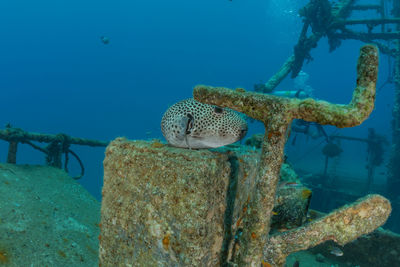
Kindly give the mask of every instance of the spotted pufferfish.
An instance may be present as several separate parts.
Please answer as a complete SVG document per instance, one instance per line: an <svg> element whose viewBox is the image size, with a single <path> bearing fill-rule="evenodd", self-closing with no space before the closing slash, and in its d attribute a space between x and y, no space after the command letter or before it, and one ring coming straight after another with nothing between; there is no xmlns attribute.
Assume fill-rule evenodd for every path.
<svg viewBox="0 0 400 267"><path fill-rule="evenodd" d="M176 147L200 149L201 148L215 148L230 144L240 140L246 135L248 127L244 116L234 110L227 108L222 108L217 106L201 103L191 98L179 102L170 107L164 114L161 123L161 129L164 136L169 144Z"/></svg>

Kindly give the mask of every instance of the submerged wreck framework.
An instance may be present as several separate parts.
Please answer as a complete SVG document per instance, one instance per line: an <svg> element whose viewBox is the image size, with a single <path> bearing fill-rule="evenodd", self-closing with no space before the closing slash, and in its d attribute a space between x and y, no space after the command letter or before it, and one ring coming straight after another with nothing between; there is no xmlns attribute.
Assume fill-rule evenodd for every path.
<svg viewBox="0 0 400 267"><path fill-rule="evenodd" d="M260 157L253 172L245 173L251 169L242 168L242 181L231 183L233 161L228 155L204 151L194 151L167 147L160 143L147 144L119 139L111 142L106 151L100 238L99 261L102 266L117 266L126 264L136 266L284 266L287 256L295 252L308 249L328 240L332 240L342 245L373 231L385 223L391 212L390 202L380 195L369 195L302 226L282 233L269 233L282 163L288 128L294 118L342 127L352 127L360 124L368 117L374 106L378 68L378 49L372 45L365 45L361 50L357 68L357 83L351 102L347 105L340 105L312 99L292 99L246 91L240 88L233 90L226 88L205 86L201 85L194 88L193 97L201 102L234 109L264 123L265 133Z"/></svg>
<svg viewBox="0 0 400 267"><path fill-rule="evenodd" d="M245 218L243 232L241 236L240 247L233 257L233 263L239 266L258 266L263 260L269 264L276 266L283 266L286 258L291 253L311 247L330 239L335 241L342 245L362 235L374 230L385 222L392 210L389 201L380 196L372 195L349 207L338 210L317 221L304 226L299 229L271 237L269 236L270 222L281 167L288 128L294 118L315 122L324 125L328 124L338 127L352 127L362 123L369 115L374 105L378 66L378 49L368 44L362 48L357 68L357 86L353 94L352 101L347 105L338 105L312 99L290 99L243 91L242 89L234 90L204 86L197 86L194 90L194 97L198 101L219 106L232 108L264 123L266 130L262 147L261 157L256 178L256 189L250 203L250 213Z"/></svg>
<svg viewBox="0 0 400 267"><path fill-rule="evenodd" d="M311 59L310 52L322 37L327 36L332 50L338 47L342 39L355 39L374 44L362 47L357 67L357 86L349 105L339 105L312 99L287 99L255 92L248 92L240 88L234 90L220 87L196 86L193 93L195 99L203 103L232 108L264 123L265 131L261 155L255 172L250 178L254 186L243 206L234 206L235 210L229 212L223 202L229 200L229 194L236 194L238 199L240 188L232 189L224 179L223 172L227 167L216 159L208 159L191 174L185 173L167 175L163 174L171 166L181 166L183 160L191 163L194 151L187 152L171 151L156 143L149 148L137 143L120 140L113 141L106 150L100 245L100 262L107 266L122 264L140 265L150 261L160 265L191 266L228 266L284 266L287 256L294 252L310 248L328 240L332 240L342 245L374 230L385 223L391 212L391 203L380 195L368 195L319 219L287 232L270 234L270 226L288 128L294 118L326 125L333 125L340 128L358 126L368 117L374 106L378 66L378 48L383 53L395 58L394 81L397 90L395 110L400 104L400 42L400 29L399 2L393 1L393 18L386 17L384 0L375 5L358 5L352 0L343 0L333 5L328 0L312 0L301 12L305 23L293 54L270 80L258 89L264 92L270 92L292 71L292 78L297 75L305 60ZM348 19L353 10L377 10L382 17L378 19L354 20ZM235 212L241 214L234 225L224 222L220 213L231 214ZM366 33L348 30L347 25L367 25ZM145 153L157 154L161 157L168 153L173 159L150 160ZM375 40L396 40L395 47L381 43ZM397 25L396 32L386 31L385 24ZM159 181L161 177L168 178L168 189L162 190L163 181ZM211 181L198 183L197 178L206 175ZM400 145L395 144L392 159L400 155L396 150ZM182 205L188 214L180 214L178 205ZM185 193L182 197L175 191L180 187ZM400 127L400 123L393 123L393 131ZM202 168L211 161L210 170ZM381 29L379 33L372 31L379 25ZM400 178L392 176L392 183ZM395 121L400 114L394 114ZM313 34L308 36L310 27ZM214 179L217 174L219 181Z"/></svg>
<svg viewBox="0 0 400 267"><path fill-rule="evenodd" d="M261 154L253 173L247 173L245 169L238 170L243 178L243 183L232 183L232 166L241 161L227 154L169 148L155 141L151 145L120 139L113 141L107 148L104 164L104 179L99 257L100 266L284 266L287 256L295 252L308 249L328 240L343 245L374 230L385 223L391 212L391 203L380 195L368 195L327 215L294 229L280 233L271 233L271 222L288 130L293 118L341 128L359 125L369 116L374 106L378 68L378 50L395 59L393 81L396 91L393 113L393 142L388 189L393 196L400 193L400 166L394 164L400 161L400 70L400 2L393 0L393 17L387 17L383 0L376 5L356 5L354 0L342 0L333 6L328 0L312 0L300 13L305 19L301 35L292 55L278 72L261 88L263 92L271 92L291 71L293 78L297 75L305 61L311 59L310 52L322 37L327 36L332 50L336 49L344 39L354 39L376 44L362 47L357 67L357 83L351 102L347 105L340 105L312 99L288 99L255 92L246 92L243 88L233 89L200 85L195 87L193 93L195 99L203 103L232 108L264 123L265 131ZM8 163L16 163L17 145L23 142L47 154L47 164L62 167L61 155L65 153L67 165L69 153L75 156L69 148L70 143L103 146L107 143L73 138L63 135L38 135L10 127L0 131L0 138L9 142ZM381 19L348 20L352 10L377 10ZM347 25L367 25L367 32L357 32L347 29ZM51 144L44 149L34 145L30 141L46 142ZM388 24L396 25L396 32L390 32L384 27ZM375 40L396 40L388 45ZM380 25L381 32L372 31ZM244 184L248 186L247 191L240 187ZM310 27L313 33L308 36Z"/></svg>
<svg viewBox="0 0 400 267"><path fill-rule="evenodd" d="M389 74L382 85L393 84L395 93L394 102L392 113L392 143L388 167L387 192L391 200L398 202L397 196L400 195L400 166L396 163L400 162L400 2L395 0L391 1L380 0L376 0L376 4L362 4L362 1L350 0L342 0L334 4L327 0L311 0L308 4L300 10L300 14L303 18L304 24L297 43L294 48L294 53L286 61L276 74L271 77L265 84L257 86L256 89L265 93L273 91L285 77L291 73L292 78L297 76L301 69L305 61L313 60L309 52L316 47L321 38L327 37L331 52L339 47L343 40L358 40L362 42L375 44L379 49L381 53L388 56ZM376 11L377 17L369 19L352 19L352 14L354 11L361 12L370 12L367 16L371 15L371 11ZM359 28L353 29L354 25ZM400 218L400 213L396 217Z"/></svg>
<svg viewBox="0 0 400 267"><path fill-rule="evenodd" d="M77 161L81 169L81 174L72 178L79 179L84 176L85 169L83 163L79 157L70 147L72 144L89 146L94 147L106 147L109 142L72 137L66 134L44 134L24 131L23 129L12 127L11 124L7 124L5 129L0 129L0 139L1 139L9 143L9 147L6 162L12 164L16 164L17 160L18 144L26 144L46 155L45 159L46 161L46 165L55 167L61 169L63 164L62 157L64 153L64 170L68 172L69 155L71 154ZM43 148L32 142L48 143L48 145Z"/></svg>

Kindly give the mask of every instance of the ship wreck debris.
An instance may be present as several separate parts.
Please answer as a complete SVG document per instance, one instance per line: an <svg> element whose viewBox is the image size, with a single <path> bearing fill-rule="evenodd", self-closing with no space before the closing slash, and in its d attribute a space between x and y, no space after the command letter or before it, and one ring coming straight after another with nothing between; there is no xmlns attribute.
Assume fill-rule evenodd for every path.
<svg viewBox="0 0 400 267"><path fill-rule="evenodd" d="M294 119L316 122L322 125L330 124L340 128L345 127L352 127L360 124L368 117L374 106L378 68L378 49L371 45L366 45L361 48L357 68L357 84L351 102L347 105L338 105L312 99L298 99L282 98L270 95L251 92L247 92L242 88L234 90L226 88L197 85L194 90L194 98L198 101L223 107L228 107L243 113L252 118L263 122L265 126L265 133L256 181L257 186L250 202L251 212L244 219L244 227L241 236L241 246L233 257L233 263L242 266L258 266L264 258L273 259L271 255L263 255L262 249L269 241L270 224L280 169L284 153L284 147L287 137L289 126ZM376 209L386 210L387 217L375 225L375 229L385 222L391 211L390 205L376 205ZM275 266L282 266L284 261L268 262ZM386 203L387 199L381 202Z"/></svg>
<svg viewBox="0 0 400 267"><path fill-rule="evenodd" d="M318 220L287 231L271 233L272 217L279 213L274 208L279 191L278 183L283 163L283 149L287 139L288 127L294 118L342 127L351 127L361 124L369 115L374 105L378 65L378 51L375 46L367 45L361 48L357 69L357 83L351 102L347 105L339 105L312 99L289 99L253 92L247 92L241 88L234 90L226 88L199 85L194 88L193 97L201 102L234 109L264 123L265 131L261 154L254 159L254 154L242 155L231 152L225 153L201 150L195 151L169 147L157 141L150 143L120 139L111 142L106 151L102 209L101 208L100 265L136 264L187 266L259 266L263 263L273 266L284 266L286 258L290 253L311 247L327 240L333 240L342 245L373 231L386 221L391 211L390 201L379 195L369 195ZM304 197L310 197L311 191L302 188Z"/></svg>
<svg viewBox="0 0 400 267"><path fill-rule="evenodd" d="M0 139L8 142L9 146L7 158L7 163L16 164L17 160L17 156L18 144L26 144L46 155L46 165L55 167L62 168L62 156L64 153L64 170L68 173L69 154L71 154L77 161L81 168L81 172L78 176L72 177L75 179L79 179L83 176L85 171L83 163L79 157L70 147L72 144L77 145L82 145L94 147L103 147L107 146L108 142L72 137L64 133L53 135L55 134L44 134L24 131L23 129L13 127L8 123L5 129L0 129ZM48 143L46 147L41 147L32 142Z"/></svg>

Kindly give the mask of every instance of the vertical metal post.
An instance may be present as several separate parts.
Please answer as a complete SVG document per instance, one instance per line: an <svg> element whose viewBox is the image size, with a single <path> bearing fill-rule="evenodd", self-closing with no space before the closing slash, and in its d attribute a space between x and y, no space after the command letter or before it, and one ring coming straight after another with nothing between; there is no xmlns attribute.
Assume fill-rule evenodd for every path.
<svg viewBox="0 0 400 267"><path fill-rule="evenodd" d="M9 146L7 159L7 163L14 164L16 164L16 156L17 152L18 142L14 141L10 141L12 142L9 142Z"/></svg>
<svg viewBox="0 0 400 267"><path fill-rule="evenodd" d="M324 171L323 174L324 184L327 184L328 176L328 168L329 158L330 157L326 156L325 157Z"/></svg>
<svg viewBox="0 0 400 267"><path fill-rule="evenodd" d="M46 164L50 166L56 167L61 169L62 167L62 151L61 144L58 144L60 143L56 141L52 141L46 148L46 149L48 152L46 158Z"/></svg>
<svg viewBox="0 0 400 267"><path fill-rule="evenodd" d="M372 189L373 181L374 176L375 166L371 159L374 157L373 152L369 152L369 159L367 165L368 163L367 169L368 173L367 178L367 182L365 191L366 194L371 193Z"/></svg>
<svg viewBox="0 0 400 267"><path fill-rule="evenodd" d="M385 13L385 4L384 0L380 0L380 7L379 12L381 16L381 19L384 19L386 14ZM385 32L385 25L383 22L381 25L381 29L382 33Z"/></svg>

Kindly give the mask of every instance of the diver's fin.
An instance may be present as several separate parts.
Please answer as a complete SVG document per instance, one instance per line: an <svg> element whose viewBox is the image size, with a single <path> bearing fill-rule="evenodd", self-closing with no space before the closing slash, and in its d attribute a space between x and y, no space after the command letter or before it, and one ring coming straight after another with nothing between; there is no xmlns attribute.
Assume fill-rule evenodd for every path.
<svg viewBox="0 0 400 267"><path fill-rule="evenodd" d="M299 98L302 91L303 92L305 91L301 89L300 89L295 93L295 98Z"/></svg>

